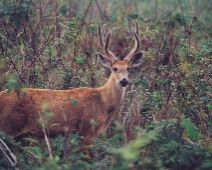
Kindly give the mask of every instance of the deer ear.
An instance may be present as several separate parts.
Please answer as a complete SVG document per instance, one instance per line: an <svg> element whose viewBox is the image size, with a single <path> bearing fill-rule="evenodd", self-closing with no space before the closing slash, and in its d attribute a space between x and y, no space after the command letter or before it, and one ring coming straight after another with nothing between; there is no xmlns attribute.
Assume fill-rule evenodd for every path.
<svg viewBox="0 0 212 170"><path fill-rule="evenodd" d="M110 69L111 65L111 61L110 61L103 55L99 53L97 53L98 56L101 62L105 67L109 67Z"/></svg>
<svg viewBox="0 0 212 170"><path fill-rule="evenodd" d="M142 63L144 54L142 51L134 55L132 59L130 65L131 63L131 67L135 67L138 66Z"/></svg>

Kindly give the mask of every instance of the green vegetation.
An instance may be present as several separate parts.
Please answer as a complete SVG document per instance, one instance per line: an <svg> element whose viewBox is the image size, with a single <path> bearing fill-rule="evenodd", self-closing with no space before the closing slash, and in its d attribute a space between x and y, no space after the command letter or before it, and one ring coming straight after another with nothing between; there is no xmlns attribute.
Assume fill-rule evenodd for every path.
<svg viewBox="0 0 212 170"><path fill-rule="evenodd" d="M117 116L106 132L95 139L95 144L90 147L93 157L82 153L79 146L81 137L76 134L65 136L58 135L54 138L38 139L33 136L27 136L20 139L14 139L4 133L0 133L0 169L39 169L43 170L54 169L106 169L110 170L165 169L212 169L212 143L211 139L212 125L212 29L212 1L206 0L126 0L122 1L108 0L88 0L84 1L70 0L1 0L0 5L0 84L1 91L6 88L10 90L14 89L19 93L22 87L38 88L67 89L71 87L97 87L105 83L109 72L97 61L96 52L101 51L97 41L97 26L100 21L113 31L111 49L118 57L123 58L132 47L133 41L130 31L134 20L138 20L140 26L141 48L145 53L145 62L138 68L130 70L131 78L131 83L127 88L127 93ZM52 115L44 103L43 114L50 119ZM73 105L77 104L76 99L69 98ZM99 124L93 120L91 124ZM45 129L45 121L42 128Z"/></svg>

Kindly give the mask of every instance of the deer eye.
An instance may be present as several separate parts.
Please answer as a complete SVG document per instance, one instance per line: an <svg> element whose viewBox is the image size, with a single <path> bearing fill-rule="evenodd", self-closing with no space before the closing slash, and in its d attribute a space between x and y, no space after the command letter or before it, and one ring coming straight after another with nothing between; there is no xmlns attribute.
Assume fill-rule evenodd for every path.
<svg viewBox="0 0 212 170"><path fill-rule="evenodd" d="M119 70L117 68L113 68L114 73L115 72Z"/></svg>

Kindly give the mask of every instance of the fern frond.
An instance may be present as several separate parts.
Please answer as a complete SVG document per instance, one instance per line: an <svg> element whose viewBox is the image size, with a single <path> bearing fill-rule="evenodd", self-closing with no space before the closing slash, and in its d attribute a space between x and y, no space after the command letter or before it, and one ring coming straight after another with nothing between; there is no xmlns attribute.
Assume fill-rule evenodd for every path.
<svg viewBox="0 0 212 170"><path fill-rule="evenodd" d="M202 136L202 135L199 130L197 126L188 118L182 117L180 125L183 129L185 129L188 135L191 139L196 140L200 139Z"/></svg>
<svg viewBox="0 0 212 170"><path fill-rule="evenodd" d="M23 140L32 144L38 144L39 141L35 139L31 138L29 138L25 137L24 139L23 137Z"/></svg>

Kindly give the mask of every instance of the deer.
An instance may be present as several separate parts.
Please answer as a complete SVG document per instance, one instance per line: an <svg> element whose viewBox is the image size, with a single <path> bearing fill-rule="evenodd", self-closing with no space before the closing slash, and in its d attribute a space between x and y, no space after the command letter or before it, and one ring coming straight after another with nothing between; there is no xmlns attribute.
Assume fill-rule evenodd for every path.
<svg viewBox="0 0 212 170"><path fill-rule="evenodd" d="M103 51L103 54L98 52L97 55L103 66L107 67L112 71L107 81L103 86L95 88L84 87L66 90L39 89L35 88L22 88L18 96L15 90L10 91L6 90L0 92L0 131L11 136L16 137L29 132L34 134L35 136L39 137L43 136L43 129L40 122L38 121L42 115L43 111L43 104L46 103L48 111L54 114L50 120L49 118L44 128L48 130L48 135L55 135L75 131L83 138L82 145L93 145L93 139L106 130L116 114L123 100L128 82L129 82L129 69L140 65L144 57L144 52L139 51L140 46L139 37L139 27L137 21L135 21L135 29L132 30L134 38L134 46L127 56L122 60L118 59L109 49L111 42L112 31L108 31L106 38L104 39L103 35L106 25L101 26L99 23L98 28L99 44ZM95 124L91 123L95 119ZM43 121L47 118L43 117Z"/></svg>

